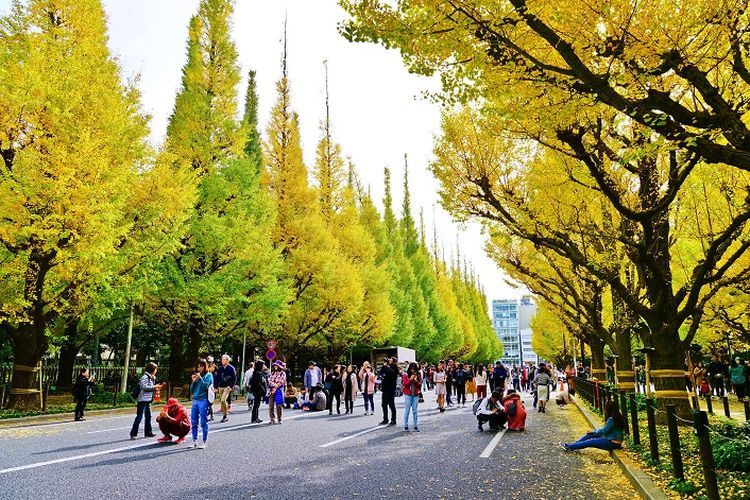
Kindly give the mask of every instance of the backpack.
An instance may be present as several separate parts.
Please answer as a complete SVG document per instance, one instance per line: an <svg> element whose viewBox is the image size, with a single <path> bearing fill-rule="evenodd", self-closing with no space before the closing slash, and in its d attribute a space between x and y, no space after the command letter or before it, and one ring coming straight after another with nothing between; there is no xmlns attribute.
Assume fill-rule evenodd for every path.
<svg viewBox="0 0 750 500"><path fill-rule="evenodd" d="M507 414L511 416L515 416L517 409L517 400L513 400L509 406L508 405L508 409Z"/></svg>
<svg viewBox="0 0 750 500"><path fill-rule="evenodd" d="M137 401L141 391L140 380L137 380L132 383L131 389L130 393L133 398Z"/></svg>
<svg viewBox="0 0 750 500"><path fill-rule="evenodd" d="M477 399L474 403L472 407L472 413L476 416L479 409L481 404L484 400L485 399Z"/></svg>

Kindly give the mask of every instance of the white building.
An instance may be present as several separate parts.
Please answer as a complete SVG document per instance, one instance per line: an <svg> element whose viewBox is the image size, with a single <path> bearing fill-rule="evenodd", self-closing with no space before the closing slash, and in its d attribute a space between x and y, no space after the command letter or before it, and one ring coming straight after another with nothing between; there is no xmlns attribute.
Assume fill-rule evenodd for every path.
<svg viewBox="0 0 750 500"><path fill-rule="evenodd" d="M536 307L531 296L527 295L517 299L507 299L493 300L492 314L493 326L504 348L504 354L501 360L506 365L518 365L528 362L538 363L539 359L532 349L531 344L531 338L532 332L530 326L531 319L535 313Z"/></svg>

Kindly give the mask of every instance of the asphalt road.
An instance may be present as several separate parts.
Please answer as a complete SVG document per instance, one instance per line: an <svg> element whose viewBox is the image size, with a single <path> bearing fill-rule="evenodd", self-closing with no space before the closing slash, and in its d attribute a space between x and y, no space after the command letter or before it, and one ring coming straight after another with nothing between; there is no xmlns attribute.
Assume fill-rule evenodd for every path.
<svg viewBox="0 0 750 500"><path fill-rule="evenodd" d="M587 450L580 453L564 453L557 444L560 440L571 441L587 429L581 415L572 405L560 410L551 405L546 414L535 413L528 395L524 395L529 413L526 433L479 433L468 402L466 409L453 408L439 415L431 393L420 407L420 433L404 433L401 424L403 402L399 402L399 426L380 427L379 400L376 396L377 416L364 416L361 398L357 403L354 416L286 410L283 425L249 424L249 415L242 399L226 424L211 423L207 449L193 449L183 445L157 444L154 438L130 441L128 435L133 416L94 417L86 421L42 425L34 427L0 429L0 499L64 499L113 498L300 499L402 498L415 499L531 498L536 499L630 499L638 497L605 451ZM265 406L260 417L269 420Z"/></svg>

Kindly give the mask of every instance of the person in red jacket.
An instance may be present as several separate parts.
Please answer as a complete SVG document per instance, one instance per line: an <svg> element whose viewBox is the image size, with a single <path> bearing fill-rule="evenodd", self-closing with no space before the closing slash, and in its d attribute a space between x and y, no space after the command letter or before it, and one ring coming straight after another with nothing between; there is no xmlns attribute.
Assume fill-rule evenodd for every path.
<svg viewBox="0 0 750 500"><path fill-rule="evenodd" d="M503 400L503 407L508 419L508 429L516 431L524 431L527 413L519 394L513 390L509 390L508 393Z"/></svg>
<svg viewBox="0 0 750 500"><path fill-rule="evenodd" d="M169 398L164 408L156 419L160 429L164 436L157 441L161 443L172 442L172 434L178 438L174 444L180 444L184 442L186 435L190 432L191 426L190 418L185 407L179 403L176 398Z"/></svg>

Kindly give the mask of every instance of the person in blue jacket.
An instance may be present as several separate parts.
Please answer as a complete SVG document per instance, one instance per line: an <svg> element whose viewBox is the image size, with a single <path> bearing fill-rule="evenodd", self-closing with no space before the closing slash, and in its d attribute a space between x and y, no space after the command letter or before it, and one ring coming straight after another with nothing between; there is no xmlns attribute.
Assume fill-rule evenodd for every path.
<svg viewBox="0 0 750 500"><path fill-rule="evenodd" d="M566 451L573 451L588 448L597 448L605 450L612 450L621 448L623 440L624 419L620 412L618 403L613 400L606 402L605 409L605 425L601 428L590 432L586 434L577 441L570 444L560 443L561 447Z"/></svg>
<svg viewBox="0 0 750 500"><path fill-rule="evenodd" d="M209 371L208 362L201 358L196 364L195 371L192 376L192 381L190 386L190 390L192 398L191 417L192 442L188 445L191 447L205 448L208 434L208 423L209 391L213 392L213 376ZM198 442L198 428L199 418L202 431L202 440L200 444Z"/></svg>

